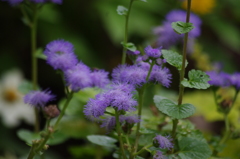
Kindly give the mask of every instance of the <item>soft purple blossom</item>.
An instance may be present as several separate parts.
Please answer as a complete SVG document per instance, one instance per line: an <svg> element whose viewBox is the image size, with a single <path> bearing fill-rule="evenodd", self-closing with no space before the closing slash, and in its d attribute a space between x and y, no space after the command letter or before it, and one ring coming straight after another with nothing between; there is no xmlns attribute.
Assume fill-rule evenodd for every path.
<svg viewBox="0 0 240 159"><path fill-rule="evenodd" d="M231 75L229 75L229 80L231 85L233 86L238 90L240 90L240 73L238 72L236 73L235 73Z"/></svg>
<svg viewBox="0 0 240 159"><path fill-rule="evenodd" d="M44 53L47 57L47 63L51 65L55 70L59 69L63 71L65 71L75 66L78 62L76 55L74 53L74 48L72 44L70 42L62 40L56 40L54 41L53 41L48 44L47 45L45 50Z"/></svg>
<svg viewBox="0 0 240 159"><path fill-rule="evenodd" d="M159 58L161 55L161 49L162 47L157 48L153 48L149 45L150 46L147 46L144 50L147 56L154 58Z"/></svg>
<svg viewBox="0 0 240 159"><path fill-rule="evenodd" d="M165 158L161 151L156 151L156 152L153 157L153 159L165 159Z"/></svg>
<svg viewBox="0 0 240 159"><path fill-rule="evenodd" d="M31 0L32 2L37 3L43 3L47 0Z"/></svg>
<svg viewBox="0 0 240 159"><path fill-rule="evenodd" d="M64 72L66 82L69 87L74 91L78 91L87 87L91 87L92 85L91 73L90 68L81 62L78 63L78 64Z"/></svg>
<svg viewBox="0 0 240 159"><path fill-rule="evenodd" d="M140 86L145 83L146 83L147 71L144 70L140 67L136 65L130 65L132 66L124 65L119 65L118 67L114 69L112 73L113 81L118 82L125 82L136 86Z"/></svg>
<svg viewBox="0 0 240 159"><path fill-rule="evenodd" d="M127 50L127 54L130 55L139 55L140 53L141 52L137 50L133 51Z"/></svg>
<svg viewBox="0 0 240 159"><path fill-rule="evenodd" d="M229 77L230 75L226 73L223 72L209 71L205 73L208 75L210 76L208 77L212 80L208 81L208 82L210 85L220 87L225 87L230 85Z"/></svg>
<svg viewBox="0 0 240 159"><path fill-rule="evenodd" d="M152 71L150 75L150 81L155 82L157 82L168 88L170 85L172 77L172 75L169 70L169 69L165 67L163 68L160 66L154 65Z"/></svg>
<svg viewBox="0 0 240 159"><path fill-rule="evenodd" d="M50 2L58 4L62 4L62 0L31 0L32 2L37 3L41 3Z"/></svg>
<svg viewBox="0 0 240 159"><path fill-rule="evenodd" d="M173 10L167 14L165 19L166 19L161 26L159 26L153 29L153 33L158 36L157 43L159 46L163 46L164 48L168 48L177 43L182 41L184 34L180 35L174 32L174 31L171 26L171 23L174 22L181 21L185 22L186 20L186 11L180 10ZM190 19L190 23L194 23L193 24L195 28L190 31L189 34L189 39L194 40L194 38L199 37L201 33L201 19L196 15L192 13L191 12ZM191 50L192 46L189 46L188 50Z"/></svg>
<svg viewBox="0 0 240 159"><path fill-rule="evenodd" d="M40 107L44 107L49 101L52 101L55 97L55 95L53 95L52 96L51 91L47 90L45 91L33 91L29 93L24 96L24 101L25 103L38 108Z"/></svg>
<svg viewBox="0 0 240 159"><path fill-rule="evenodd" d="M160 135L156 135L156 136L153 140L155 146L156 144L156 147L158 147L162 149L168 149L168 150L172 148L173 148L173 143L171 142L172 140L169 136L165 137Z"/></svg>
<svg viewBox="0 0 240 159"><path fill-rule="evenodd" d="M107 88L101 93L97 95L96 95L95 99L90 99L88 103L86 104L84 109L84 113L89 119L98 118L101 116L103 116L105 111L107 107L112 107L119 111L121 111L121 110L130 112L135 110L135 108L137 105L138 104L136 100L132 98L134 97L133 96L131 92L133 89L131 85L127 84L117 84L113 83L109 88Z"/></svg>
<svg viewBox="0 0 240 159"><path fill-rule="evenodd" d="M22 0L1 0L3 1L7 1L11 6L15 6L21 3L22 2L24 1Z"/></svg>
<svg viewBox="0 0 240 159"><path fill-rule="evenodd" d="M108 75L109 73L103 70L95 70L90 74L91 78L93 87L95 87L104 88L106 85L110 83L110 81L108 77Z"/></svg>

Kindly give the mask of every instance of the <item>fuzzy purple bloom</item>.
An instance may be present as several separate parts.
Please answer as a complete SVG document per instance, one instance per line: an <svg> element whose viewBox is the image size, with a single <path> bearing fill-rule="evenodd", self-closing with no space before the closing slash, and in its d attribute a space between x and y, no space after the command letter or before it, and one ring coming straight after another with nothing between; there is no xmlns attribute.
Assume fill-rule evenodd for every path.
<svg viewBox="0 0 240 159"><path fill-rule="evenodd" d="M47 57L47 63L51 65L55 70L59 69L63 71L65 71L75 66L78 62L76 55L74 53L74 49L73 45L69 42L62 40L56 40L54 41L53 41L48 44L47 45L45 50L44 53Z"/></svg>
<svg viewBox="0 0 240 159"><path fill-rule="evenodd" d="M90 74L91 78L93 87L95 87L104 88L106 85L110 83L110 81L108 77L108 75L109 73L103 70L95 70Z"/></svg>
<svg viewBox="0 0 240 159"><path fill-rule="evenodd" d="M213 71L209 71L205 73L208 75L210 76L208 77L212 80L208 81L208 82L210 85L220 87L226 87L230 85L229 76L230 78L229 74L222 72L218 73L220 72Z"/></svg>
<svg viewBox="0 0 240 159"><path fill-rule="evenodd" d="M19 3L23 2L23 0L1 0L3 1L7 1L11 6L15 6L21 4Z"/></svg>
<svg viewBox="0 0 240 159"><path fill-rule="evenodd" d="M147 71L143 70L142 68L137 66L138 65L130 65L132 66L124 65L119 65L118 67L114 69L112 73L113 81L116 82L125 82L136 86L140 86L145 83L146 83Z"/></svg>
<svg viewBox="0 0 240 159"><path fill-rule="evenodd" d="M160 46L163 46L164 48L168 48L173 45L174 45L179 42L182 41L184 35L180 35L174 32L174 31L171 26L171 24L172 22L181 21L185 22L186 18L186 11L180 10L173 10L166 15L166 19L163 23L162 26L157 27L153 29L153 33L158 36L157 44ZM193 40L195 38L201 35L201 19L196 15L192 13L191 12L190 19L190 23L193 23L195 28L189 32L189 38ZM189 49L193 46L189 46L188 50L191 50Z"/></svg>
<svg viewBox="0 0 240 159"><path fill-rule="evenodd" d="M137 51L133 51L127 50L127 54L130 55L139 55L140 53L140 51L136 50Z"/></svg>
<svg viewBox="0 0 240 159"><path fill-rule="evenodd" d="M103 116L105 111L107 107L112 107L119 111L121 110L128 111L133 111L135 110L135 106L137 106L137 101L133 99L133 97L131 93L133 89L131 85L125 84L112 84L110 87L105 90L100 94L96 95L95 99L90 99L88 103L85 105L84 110L84 114L90 119L98 118L101 116Z"/></svg>
<svg viewBox="0 0 240 159"><path fill-rule="evenodd" d="M157 148L158 147L162 149L168 149L168 150L172 148L173 148L173 143L171 142L172 140L169 136L165 137L160 135L156 135L156 136L153 140L154 146L155 144Z"/></svg>
<svg viewBox="0 0 240 159"><path fill-rule="evenodd" d="M157 49L152 48L149 44L149 46L147 46L144 50L147 56L154 58L159 58L161 55L161 48L163 47L155 48Z"/></svg>
<svg viewBox="0 0 240 159"><path fill-rule="evenodd" d="M31 0L32 2L37 3L42 3L51 2L57 4L62 4L62 0Z"/></svg>
<svg viewBox="0 0 240 159"><path fill-rule="evenodd" d="M43 107L45 106L47 102L54 100L55 97L56 96L51 94L51 91L45 90L47 91L33 91L29 93L24 96L24 101L25 103L38 108Z"/></svg>
<svg viewBox="0 0 240 159"><path fill-rule="evenodd" d="M229 75L229 80L231 85L233 86L238 90L240 90L240 73L238 72L236 73L235 73L231 75Z"/></svg>
<svg viewBox="0 0 240 159"><path fill-rule="evenodd" d="M165 159L165 158L162 153L161 151L156 151L156 152L153 157L153 159Z"/></svg>
<svg viewBox="0 0 240 159"><path fill-rule="evenodd" d="M154 65L152 71L150 75L150 81L157 82L168 88L170 85L172 77L172 75L169 70L169 69L165 67L163 68L160 66Z"/></svg>
<svg viewBox="0 0 240 159"><path fill-rule="evenodd" d="M91 73L90 68L83 63L81 62L78 63L78 64L64 72L66 82L69 87L74 91L78 91L87 87L91 87L92 85Z"/></svg>

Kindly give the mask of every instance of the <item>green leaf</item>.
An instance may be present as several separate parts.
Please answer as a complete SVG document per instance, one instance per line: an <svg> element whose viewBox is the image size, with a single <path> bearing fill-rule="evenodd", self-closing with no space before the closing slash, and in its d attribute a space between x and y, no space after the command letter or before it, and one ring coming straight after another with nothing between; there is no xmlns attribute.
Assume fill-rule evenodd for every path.
<svg viewBox="0 0 240 159"><path fill-rule="evenodd" d="M209 86L208 82L210 79L208 75L204 72L199 70L194 70L194 69L190 71L189 72L188 74L189 80L185 79L181 82L182 85L186 87L200 89L206 89L210 87L210 84Z"/></svg>
<svg viewBox="0 0 240 159"><path fill-rule="evenodd" d="M20 139L24 141L28 144L31 144L32 142L32 140L40 139L40 137L39 133L35 133L25 129L19 129L21 130L17 131L17 135Z"/></svg>
<svg viewBox="0 0 240 159"><path fill-rule="evenodd" d="M211 151L208 145L205 141L198 140L194 138L186 137L184 137L180 139L178 143L179 144L179 148L180 150L178 154L179 155L181 159L208 159L211 155L212 152Z"/></svg>
<svg viewBox="0 0 240 159"><path fill-rule="evenodd" d="M19 85L18 89L21 93L26 94L30 92L31 90L32 92L33 87L32 82L28 81L29 80L25 80Z"/></svg>
<svg viewBox="0 0 240 159"><path fill-rule="evenodd" d="M176 33L180 34L184 34L190 32L194 27L192 23L187 23L179 21L175 22L172 22L172 27Z"/></svg>
<svg viewBox="0 0 240 159"><path fill-rule="evenodd" d="M46 55L43 54L43 50L44 49L40 48L36 50L35 55L36 57L41 59L46 60L47 59Z"/></svg>
<svg viewBox="0 0 240 159"><path fill-rule="evenodd" d="M175 119L181 119L186 118L194 114L195 110L195 107L193 105L189 104L184 104L178 105L174 102L170 100L165 98L165 97L155 95L154 97L154 101L158 110L167 115Z"/></svg>
<svg viewBox="0 0 240 159"><path fill-rule="evenodd" d="M182 68L182 55L181 55L176 52L169 50L164 50L163 48L162 52L164 59L166 59L167 62L171 65L175 67L179 70L183 69ZM186 67L188 63L186 59L185 63L185 67Z"/></svg>
<svg viewBox="0 0 240 159"><path fill-rule="evenodd" d="M118 141L115 139L107 136L101 135L91 135L87 136L87 139L91 142L98 145L108 147L112 147L110 148L114 147L115 149L116 145L114 144Z"/></svg>
<svg viewBox="0 0 240 159"><path fill-rule="evenodd" d="M128 12L128 9L126 7L119 5L117 8L117 12L119 15L123 15L126 16Z"/></svg>
<svg viewBox="0 0 240 159"><path fill-rule="evenodd" d="M158 132L155 130L149 129L141 127L139 131L141 134L156 134Z"/></svg>
<svg viewBox="0 0 240 159"><path fill-rule="evenodd" d="M137 1L147 2L147 0L134 0Z"/></svg>
<svg viewBox="0 0 240 159"><path fill-rule="evenodd" d="M121 43L123 46L125 48L131 51L136 51L137 48L136 47L133 43L130 42L128 43L121 42Z"/></svg>

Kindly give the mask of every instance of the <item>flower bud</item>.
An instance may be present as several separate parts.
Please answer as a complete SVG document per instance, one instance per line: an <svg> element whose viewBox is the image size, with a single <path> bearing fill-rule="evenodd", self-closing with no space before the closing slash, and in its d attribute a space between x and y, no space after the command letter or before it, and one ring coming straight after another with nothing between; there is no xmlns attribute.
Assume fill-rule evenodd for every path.
<svg viewBox="0 0 240 159"><path fill-rule="evenodd" d="M56 117L60 114L60 112L56 105L50 105L43 108L44 115L45 113L46 118L50 119Z"/></svg>

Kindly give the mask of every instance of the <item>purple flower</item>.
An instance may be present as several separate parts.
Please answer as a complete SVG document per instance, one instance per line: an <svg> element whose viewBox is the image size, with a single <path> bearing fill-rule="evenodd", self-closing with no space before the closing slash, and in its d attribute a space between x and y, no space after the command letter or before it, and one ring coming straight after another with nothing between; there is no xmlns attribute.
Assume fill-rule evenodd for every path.
<svg viewBox="0 0 240 159"><path fill-rule="evenodd" d="M156 151L156 152L153 157L153 159L165 159L165 158L162 153L161 151Z"/></svg>
<svg viewBox="0 0 240 159"><path fill-rule="evenodd" d="M173 143L171 142L172 140L169 136L165 137L160 135L156 135L156 136L153 140L153 142L155 146L160 148L163 149L168 149L168 150L172 148L173 148Z"/></svg>
<svg viewBox="0 0 240 159"><path fill-rule="evenodd" d="M146 83L147 71L144 70L140 67L136 65L126 66L128 65L119 65L118 67L114 69L112 73L113 81L116 82L125 82L136 86L140 86L145 83Z"/></svg>
<svg viewBox="0 0 240 159"><path fill-rule="evenodd" d="M157 44L160 46L163 46L164 48L168 48L177 43L182 41L184 35L180 35L174 32L174 31L171 26L171 24L172 22L181 21L185 22L186 20L186 11L180 10L173 10L166 15L166 19L163 23L162 26L157 27L153 29L153 33L158 36ZM189 32L189 38L193 40L195 38L201 35L201 19L196 15L192 13L191 12L190 18L190 22L193 23L193 24L195 28ZM193 46L188 46L191 47Z"/></svg>
<svg viewBox="0 0 240 159"><path fill-rule="evenodd" d="M92 85L100 88L104 88L106 85L110 83L110 81L108 77L108 75L109 73L103 70L95 70L89 75L91 76L92 84Z"/></svg>
<svg viewBox="0 0 240 159"><path fill-rule="evenodd" d="M208 74L211 80L207 82L211 85L219 87L225 87L230 85L229 76L229 74L222 72L219 73L215 71L210 71L206 72L207 76Z"/></svg>
<svg viewBox="0 0 240 159"><path fill-rule="evenodd" d="M37 3L44 3L46 1L44 0L31 0L32 2Z"/></svg>
<svg viewBox="0 0 240 159"><path fill-rule="evenodd" d="M126 84L114 84L110 85L110 88L105 89L103 92L97 95L96 95L95 99L90 99L84 108L84 114L90 119L98 118L101 116L103 116L105 111L107 107L112 107L119 111L121 110L126 111L131 111L135 110L135 106L138 104L136 100L134 100L131 92L133 90L133 86Z"/></svg>
<svg viewBox="0 0 240 159"><path fill-rule="evenodd" d="M140 53L140 51L136 50L137 51L133 51L127 50L127 54L132 55L139 55Z"/></svg>
<svg viewBox="0 0 240 159"><path fill-rule="evenodd" d="M144 50L147 56L154 58L159 58L161 55L161 51L160 51L162 47L160 47L156 49L152 48L149 44L149 46L147 46Z"/></svg>
<svg viewBox="0 0 240 159"><path fill-rule="evenodd" d="M240 90L240 73L238 72L236 73L235 73L231 75L229 75L229 80L231 85L233 86L238 90Z"/></svg>
<svg viewBox="0 0 240 159"><path fill-rule="evenodd" d="M150 81L157 82L168 88L170 85L172 77L172 75L169 70L169 69L165 67L166 68L162 68L161 66L154 65L152 71L150 75Z"/></svg>
<svg viewBox="0 0 240 159"><path fill-rule="evenodd" d="M33 91L24 96L24 101L25 103L38 108L40 107L44 107L45 106L47 102L52 101L55 97L55 95L53 95L52 96L51 91L45 90L47 91Z"/></svg>
<svg viewBox="0 0 240 159"><path fill-rule="evenodd" d="M24 1L22 0L1 0L3 1L7 1L11 6L15 6L21 3L22 2Z"/></svg>
<svg viewBox="0 0 240 159"><path fill-rule="evenodd" d="M48 44L47 45L45 50L44 53L47 57L47 63L51 65L54 69L59 69L63 71L65 71L75 66L78 62L76 55L74 53L74 49L73 45L69 42L62 40L56 40L54 41L53 41Z"/></svg>
<svg viewBox="0 0 240 159"><path fill-rule="evenodd" d="M62 4L62 0L30 0L33 2L37 3L41 3L50 2L58 4Z"/></svg>
<svg viewBox="0 0 240 159"><path fill-rule="evenodd" d="M70 69L64 72L66 82L69 87L74 91L78 91L87 87L91 87L92 85L91 73L90 68L81 62L79 63Z"/></svg>

